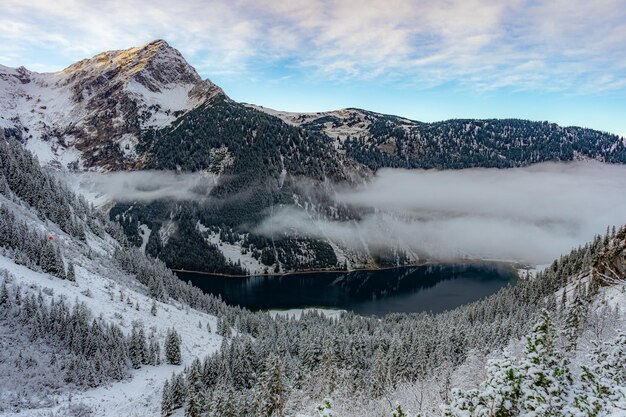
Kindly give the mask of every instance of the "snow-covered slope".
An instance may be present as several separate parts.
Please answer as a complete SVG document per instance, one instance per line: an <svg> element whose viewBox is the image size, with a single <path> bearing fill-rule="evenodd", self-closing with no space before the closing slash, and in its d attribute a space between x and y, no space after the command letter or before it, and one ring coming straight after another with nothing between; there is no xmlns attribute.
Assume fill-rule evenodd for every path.
<svg viewBox="0 0 626 417"><path fill-rule="evenodd" d="M274 116L278 117L285 122L291 125L322 131L332 138L336 140L337 144L342 144L348 137L357 138L369 138L373 135L370 131L371 126L376 122L382 119L389 120L402 129L408 132L411 127L422 124L421 123L408 119L396 116L387 115L355 108L347 108L333 111L302 113L280 111L256 105L247 105L250 107Z"/></svg>
<svg viewBox="0 0 626 417"><path fill-rule="evenodd" d="M62 413L70 404L83 404L93 410L93 416L157 416L160 412L160 399L163 383L174 371L179 372L196 357L206 355L219 349L223 337L207 331L207 324L215 332L217 318L177 303L168 304L157 301L157 316L151 316L152 299L136 289L128 288L131 277L110 265L100 265L101 259L90 260L76 252L75 257L68 257L68 260L76 261L76 284L42 273L33 271L4 256L0 256L0 270L9 270L16 280L15 284L32 291L44 290L46 302L54 297L67 299L72 306L75 302L84 302L97 317L102 317L105 322L116 323L129 335L134 323L140 322L163 343L168 328L173 327L181 334L183 363L177 366L173 365L145 366L137 370L132 370L130 379L83 391L64 392L56 398L57 405L39 410L33 409L26 411L29 416L48 416L52 412ZM3 416L24 416L24 410L14 413L4 411ZM107 248L103 241L93 241L92 245ZM119 299L123 292L124 300Z"/></svg>
<svg viewBox="0 0 626 417"><path fill-rule="evenodd" d="M138 276L123 269L117 253L124 250L120 231L115 239L108 231L116 227L95 211L85 212L85 206L66 188L50 180L50 176L30 158L8 168L7 160L15 158L14 154L6 154L4 147L0 156L0 209L3 213L0 219L0 286L9 288L9 308L0 289L0 416L61 416L78 415L101 416L155 416L160 414L160 399L163 383L174 371L180 372L195 358L217 351L222 343L222 337L216 334L218 317L191 307L174 294L156 297L150 287L142 283ZM121 380L109 379L102 384L84 384L72 382L60 387L46 386L46 381L24 380L25 375L35 375L38 379L50 360L58 362L73 354L48 330L33 330L29 323L30 317L15 318L11 315L28 308L23 301L32 296L48 310L53 303L64 302L70 312L83 303L93 320L104 326L116 326L128 338L136 328L144 329L148 337L158 343L162 352L160 365L142 364L138 370L128 367L128 358L122 360L127 376ZM60 226L46 217L47 209L29 205L23 197L33 192L13 186L25 175L30 175L50 185L48 195L61 196L72 212L70 225L78 224L83 233L74 233L74 226ZM165 364L166 334L173 328L180 335L182 364L176 365ZM47 274L40 246L52 246L62 259L62 272ZM64 375L50 376L52 382L64 381ZM33 242L35 236L45 237L41 243ZM60 372L56 367L50 366L46 372ZM80 409L92 411L88 414L77 414ZM152 280L157 274L155 269L148 278ZM42 392L28 392L33 386ZM10 175L14 180L7 183L5 177ZM184 284L173 277L174 285ZM145 259L143 264L150 267L151 261ZM75 276L69 277L70 268L75 272ZM85 367L93 364L82 362ZM92 356L86 360L97 360Z"/></svg>

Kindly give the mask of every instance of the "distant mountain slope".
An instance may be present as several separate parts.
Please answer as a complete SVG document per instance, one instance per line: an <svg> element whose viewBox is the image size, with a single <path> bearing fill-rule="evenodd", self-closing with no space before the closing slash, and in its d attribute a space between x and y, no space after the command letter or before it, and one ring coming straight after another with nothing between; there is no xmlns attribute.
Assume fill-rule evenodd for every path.
<svg viewBox="0 0 626 417"><path fill-rule="evenodd" d="M425 123L390 115L386 115L353 108L317 113L293 113L276 111L257 106L251 106L280 118L291 125L298 126L312 132L323 132L335 140L336 148L349 158L374 170L385 167L455 169L474 167L497 167L502 168L522 166L549 161L567 161L590 159L613 163L626 163L626 140L616 135L579 127L562 127L553 123L513 119L458 119L432 123Z"/></svg>
<svg viewBox="0 0 626 417"><path fill-rule="evenodd" d="M217 111L224 115L225 107L237 108L236 122L245 127L246 141L231 142L230 153L237 153L251 142L257 123L274 125L277 130L302 129L310 146L299 147L297 159L314 160L325 143L330 141L335 146L323 150L326 160L335 159L338 164L364 165L374 170L382 167L431 168L461 168L477 166L505 167L526 165L538 162L589 159L626 164L626 143L618 136L583 128L563 127L548 123L517 120L452 120L434 123L423 123L396 116L386 115L354 108L318 113L289 113L248 105L273 117L263 118L229 99L220 88L208 80L203 80L178 51L160 39L146 45L125 50L104 52L54 73L36 73L21 67L16 69L0 66L0 136L17 136L46 163L53 162L65 168L117 170L139 169L176 156L162 154L172 150L166 146L142 146L142 139L160 130L159 136L170 135L179 124L173 122L193 109L209 109L214 101L220 105ZM215 136L228 136L229 131L221 131L224 118L211 119L215 112L198 111L192 117L201 121L202 129L178 138L187 153L199 153L215 146ZM280 149L268 148L270 156L260 164L276 165L277 152L285 157L291 143L284 143ZM306 172L310 164L306 164L298 175L317 177L320 172ZM181 169L203 169L207 166L194 161L194 165L187 163ZM278 141L285 136L279 133L273 141ZM206 133L214 137L205 143ZM349 171L338 176L350 176Z"/></svg>

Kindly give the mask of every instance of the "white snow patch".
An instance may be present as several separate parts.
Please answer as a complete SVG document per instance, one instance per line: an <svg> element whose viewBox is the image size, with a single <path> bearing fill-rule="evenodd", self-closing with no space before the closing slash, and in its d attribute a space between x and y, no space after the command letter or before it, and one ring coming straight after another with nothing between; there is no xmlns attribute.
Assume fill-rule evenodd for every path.
<svg viewBox="0 0 626 417"><path fill-rule="evenodd" d="M160 128L170 124L176 119L175 112L186 111L193 107L197 104L197 100L190 98L189 94L195 84L176 84L164 87L161 91L153 92L137 81L131 80L128 85L128 89L151 115L149 119L141 124L143 128L151 127Z"/></svg>
<svg viewBox="0 0 626 417"><path fill-rule="evenodd" d="M117 142L121 150L125 157L132 159L137 159L136 147L139 142L136 136L132 134L127 133L122 136L118 142Z"/></svg>
<svg viewBox="0 0 626 417"><path fill-rule="evenodd" d="M214 244L226 258L235 264L240 263L242 267L249 271L250 274L262 274L266 270L272 270L272 267L269 267L263 264L252 256L251 253L242 253L243 247L240 245L221 241L218 233L209 233L209 229L200 223L197 224L198 229L205 237L208 242Z"/></svg>
<svg viewBox="0 0 626 417"><path fill-rule="evenodd" d="M147 244L149 240L150 235L152 231L151 230L148 226L144 224L140 224L139 229L139 234L142 239L142 243L140 248L143 253L145 253L145 249Z"/></svg>

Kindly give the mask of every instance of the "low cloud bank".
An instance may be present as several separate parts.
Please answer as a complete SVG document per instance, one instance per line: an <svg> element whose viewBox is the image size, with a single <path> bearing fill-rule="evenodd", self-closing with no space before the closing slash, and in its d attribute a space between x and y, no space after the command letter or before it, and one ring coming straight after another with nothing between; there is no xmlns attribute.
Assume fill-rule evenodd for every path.
<svg viewBox="0 0 626 417"><path fill-rule="evenodd" d="M96 173L92 172L81 174L77 177L78 187L91 200L103 202L104 201L129 202L135 201L148 202L162 199L185 200L199 200L207 197L211 189L215 186L217 178L215 175L203 172L193 173L181 173L170 171L135 171L131 172Z"/></svg>
<svg viewBox="0 0 626 417"><path fill-rule="evenodd" d="M461 257L501 260L512 260L537 264L547 263L574 247L591 240L595 234L604 232L607 225L621 225L626 223L626 166L604 164L596 162L577 162L573 163L549 163L514 169L471 169L452 171L432 171L387 169L379 171L370 183L357 188L340 191L334 196L335 202L363 209L369 213L357 221L330 221L291 207L284 208L265 220L256 231L268 235L290 232L317 238L327 238L354 249L362 249L366 243L370 250L401 247L420 255L440 259L457 259Z"/></svg>

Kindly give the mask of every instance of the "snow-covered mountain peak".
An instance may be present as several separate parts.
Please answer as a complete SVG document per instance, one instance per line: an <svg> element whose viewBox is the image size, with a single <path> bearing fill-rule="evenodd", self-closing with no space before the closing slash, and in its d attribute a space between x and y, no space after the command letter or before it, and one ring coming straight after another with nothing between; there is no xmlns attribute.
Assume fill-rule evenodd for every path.
<svg viewBox="0 0 626 417"><path fill-rule="evenodd" d="M67 76L70 83L77 78L84 77L96 78L103 77L109 80L118 79L125 82L137 81L153 92L159 92L165 87L175 84L193 84L200 83L202 79L195 70L183 57L178 51L162 40L157 40L140 47L134 47L129 49L103 52L91 58L82 60L64 69L62 73Z"/></svg>
<svg viewBox="0 0 626 417"><path fill-rule="evenodd" d="M108 51L75 63L60 71L52 73L40 73L32 72L23 67L15 68L0 66L0 136L16 136L27 142L27 147L38 155L43 163L54 162L60 165L89 168L97 166L104 169L132 168L141 164L141 156L134 151L143 130L166 127L184 113L224 94L220 88L208 80L204 80L176 49L163 40L156 40L145 45L124 50Z"/></svg>

